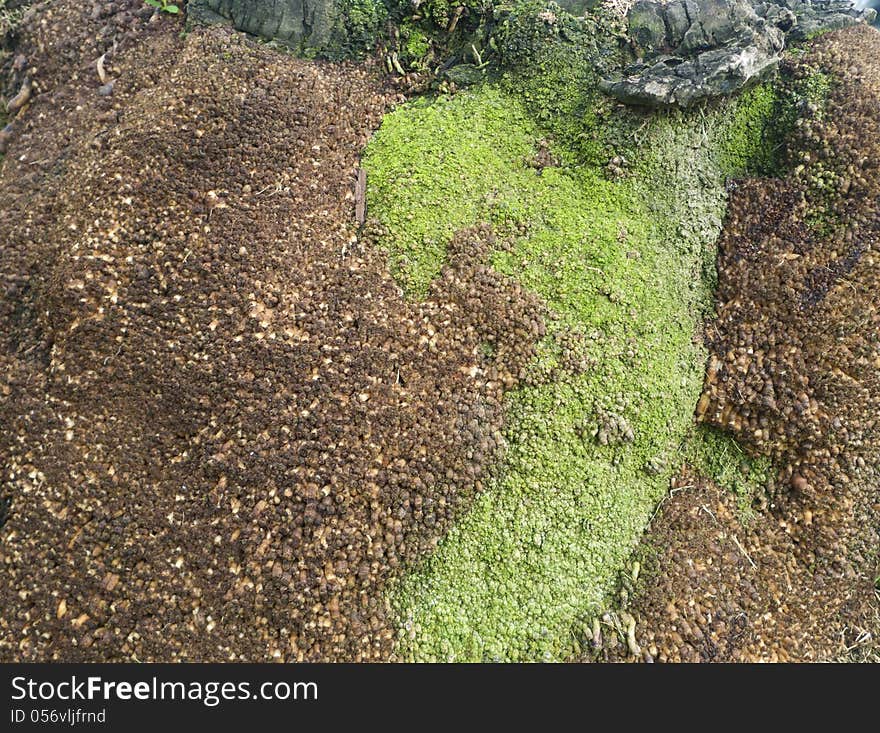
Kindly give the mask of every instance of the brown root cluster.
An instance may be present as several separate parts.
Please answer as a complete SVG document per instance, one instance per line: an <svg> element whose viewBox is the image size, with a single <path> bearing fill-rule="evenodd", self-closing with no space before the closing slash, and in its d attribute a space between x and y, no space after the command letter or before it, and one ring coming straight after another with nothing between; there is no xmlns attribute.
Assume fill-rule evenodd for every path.
<svg viewBox="0 0 880 733"><path fill-rule="evenodd" d="M629 608L637 620L638 657L634 657L624 640L606 632L605 656L612 660L644 660L664 662L773 662L830 661L845 657L847 652L876 643L880 622L872 586L875 557L865 550L872 542L869 531L862 530L860 544L846 541L846 527L854 521L870 521L869 512L847 513L814 503L803 503L780 512L757 513L744 522L741 507L728 489L719 487L687 470L674 480L671 491L645 537L640 550L642 577ZM821 523L836 533L835 542L811 538L806 534ZM818 561L808 565L797 549L807 543L818 553Z"/></svg>
<svg viewBox="0 0 880 733"><path fill-rule="evenodd" d="M492 234L482 228L458 234L448 264L423 303L407 302L388 273L383 255L357 238L354 193L361 149L386 109L398 100L367 67L310 63L268 51L226 30L192 33L183 41L174 28L143 35L129 50L120 42L109 68L117 80L111 96L96 93L101 80L90 70L67 80L52 71L51 60L74 28L94 29L86 17L74 24L81 4L63 0L47 23L25 26L20 45L42 90L20 116L0 177L0 294L0 497L9 505L0 528L0 656L4 660L368 660L388 658L394 639L385 599L386 582L433 547L479 489L500 443L503 390L517 383L544 328L541 305L483 262Z"/></svg>
<svg viewBox="0 0 880 733"><path fill-rule="evenodd" d="M880 37L872 28L862 27L821 39L806 59L796 62L788 73L801 76L821 72L833 79L824 110L807 105L790 143L796 171L784 180L761 179L744 182L732 194L727 222L720 242L718 311L709 333L713 353L697 417L730 431L755 450L786 460L794 477L800 465L842 463L846 469L857 456L875 447L880 401L880 245L880 106L877 54Z"/></svg>

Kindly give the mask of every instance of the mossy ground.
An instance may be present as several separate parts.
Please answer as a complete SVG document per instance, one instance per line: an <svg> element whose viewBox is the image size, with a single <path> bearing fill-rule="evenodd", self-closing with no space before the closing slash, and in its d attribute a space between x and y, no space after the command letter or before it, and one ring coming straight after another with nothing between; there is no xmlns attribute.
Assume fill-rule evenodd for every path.
<svg viewBox="0 0 880 733"><path fill-rule="evenodd" d="M725 172L734 175L745 170L759 174L771 174L778 168L781 146L781 136L774 126L774 112L780 103L776 89L771 85L763 84L746 91L737 105L722 136L723 143L720 149L720 164Z"/></svg>
<svg viewBox="0 0 880 733"><path fill-rule="evenodd" d="M693 410L702 388L706 355L701 336L716 286L716 239L723 220L728 180L745 175L773 175L784 167L783 144L799 104L822 102L824 79L812 78L792 84L770 80L730 100L687 113L626 111L596 91L597 76L621 54L606 17L576 19L538 0L516 4L492 34L500 65L493 81L455 95L418 99L388 116L367 150L368 210L384 227L383 245L400 283L411 297L421 297L444 264L447 243L457 229L488 221L501 236L491 264L542 297L554 315L533 367L533 378L508 396L507 446L492 483L432 557L402 580L392 595L401 620L400 656L420 660L561 659L577 649L584 625L607 606L608 596L675 470L687 463L737 494L744 514L771 471L769 462L747 460L732 437L693 425ZM605 446L593 437L602 414L622 417L632 430L632 440ZM535 165L541 150L557 165Z"/></svg>
<svg viewBox="0 0 880 733"><path fill-rule="evenodd" d="M406 290L417 298L443 266L446 243L456 229L487 220L511 242L494 253L493 265L540 295L555 314L533 369L552 376L509 394L506 452L493 483L433 555L395 588L393 600L402 622L401 656L421 660L562 659L576 648L580 627L599 611L676 467L714 452L722 438L691 441L693 409L701 390L706 355L699 335L701 321L709 312L714 282L714 241L721 224L725 201L725 174L754 160L762 149L731 152L732 142L748 136L751 117L769 109L759 94L731 107L690 115L654 115L641 120L639 155L619 180L609 180L601 167L558 145L554 151L564 165L539 169L530 163L548 133L528 112L529 103L491 84L454 96L418 100L388 116L367 151L368 208L387 230L383 243ZM622 415L633 429L633 441L601 446L591 435L601 413ZM561 342L574 333L586 371L571 372L561 364ZM723 474L730 466L722 458L701 461L707 470ZM586 116L581 120L594 147L602 138Z"/></svg>

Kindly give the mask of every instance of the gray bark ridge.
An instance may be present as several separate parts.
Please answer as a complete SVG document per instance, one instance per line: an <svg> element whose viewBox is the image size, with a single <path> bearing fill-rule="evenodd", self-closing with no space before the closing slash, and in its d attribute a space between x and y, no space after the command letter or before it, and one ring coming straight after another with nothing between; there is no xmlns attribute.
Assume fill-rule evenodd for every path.
<svg viewBox="0 0 880 733"><path fill-rule="evenodd" d="M665 2L638 0L627 14L629 37L638 57L637 62L616 75L602 80L600 86L607 93L628 104L652 107L690 107L704 100L729 95L771 72L781 59L787 40L800 40L820 31L844 27L863 21L872 22L876 17L874 10L856 10L848 0L672 0Z"/></svg>
<svg viewBox="0 0 880 733"><path fill-rule="evenodd" d="M337 11L335 0L190 0L187 8L190 22L213 24L228 23L237 29L265 39L277 41L299 51L324 48L330 42Z"/></svg>

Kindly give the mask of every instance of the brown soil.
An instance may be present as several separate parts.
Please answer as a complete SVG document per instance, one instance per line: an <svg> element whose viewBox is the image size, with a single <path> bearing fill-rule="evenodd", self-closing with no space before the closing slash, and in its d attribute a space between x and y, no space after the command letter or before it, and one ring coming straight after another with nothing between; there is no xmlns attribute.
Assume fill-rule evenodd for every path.
<svg viewBox="0 0 880 733"><path fill-rule="evenodd" d="M223 29L180 37L174 20L139 18L136 1L102 5L96 17L77 0L59 0L24 27L17 53L26 57L32 100L18 115L0 178L0 293L0 481L8 508L0 530L0 658L7 660L371 660L390 656L393 636L383 596L390 576L433 546L478 489L499 439L502 390L515 382L543 328L538 303L482 264L489 232L462 232L449 264L424 303L405 302L379 253L357 240L354 194L360 151L385 110L398 99L367 66L314 64L271 52ZM115 82L111 95L102 96L95 61L106 50L105 71Z"/></svg>
<svg viewBox="0 0 880 733"><path fill-rule="evenodd" d="M861 504L868 493L876 495L876 488L859 487L856 502L829 494L797 498L785 497L769 512L755 512L746 522L731 493L687 472L673 481L673 487L642 543L639 555L644 570L628 610L637 619L636 637L641 647L641 657L655 661L717 662L833 660L848 650L875 643L880 626L873 580L877 573L876 554L877 512ZM611 638L616 644L606 651L607 658L621 660L634 658L622 641ZM854 530L854 519L866 522L860 532Z"/></svg>
<svg viewBox="0 0 880 733"><path fill-rule="evenodd" d="M848 649L880 640L880 617L875 582L878 575L880 423L880 212L880 34L871 28L859 27L822 37L789 71L796 80L820 69L836 79L824 115L807 109L796 133L794 173L784 180L753 180L740 185L733 194L720 247L717 319L709 328L712 355L698 417L731 432L754 452L773 456L781 469L766 508L743 525L731 497L697 476L682 476L642 544L648 567L632 605L646 652L659 660L832 660Z"/></svg>

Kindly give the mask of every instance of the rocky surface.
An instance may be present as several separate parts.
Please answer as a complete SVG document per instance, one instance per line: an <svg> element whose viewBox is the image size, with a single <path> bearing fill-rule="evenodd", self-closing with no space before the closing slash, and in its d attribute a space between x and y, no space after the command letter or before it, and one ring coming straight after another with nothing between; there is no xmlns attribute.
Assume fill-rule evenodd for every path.
<svg viewBox="0 0 880 733"><path fill-rule="evenodd" d="M627 15L629 34L639 60L618 75L604 80L601 86L606 92L628 104L662 107L689 107L708 98L726 96L760 78L778 65L787 39L803 39L819 31L839 28L876 17L873 10L854 10L848 0L783 0L754 3L749 0L675 0L665 3L648 0L641 0L632 6Z"/></svg>
<svg viewBox="0 0 880 733"><path fill-rule="evenodd" d="M796 40L808 39L820 32L848 27L858 22L874 23L877 19L877 12L874 5L846 0L771 0L791 10L797 19L796 25L792 28L791 37Z"/></svg>
<svg viewBox="0 0 880 733"><path fill-rule="evenodd" d="M309 47L315 48L323 46L329 42L338 10L334 0L283 0L279 2L266 0L193 0L186 6L190 20L200 23L229 23L235 28L266 39L277 40L298 49Z"/></svg>
<svg viewBox="0 0 880 733"><path fill-rule="evenodd" d="M300 55L339 59L361 56L373 47L381 32L380 28L387 17L388 10L382 0L191 0L187 6L187 21L189 25L222 24L289 48Z"/></svg>
<svg viewBox="0 0 880 733"><path fill-rule="evenodd" d="M857 9L865 11L866 10L873 10L878 13L880 13L880 0L855 0L854 4ZM873 25L880 26L880 15L873 20Z"/></svg>

